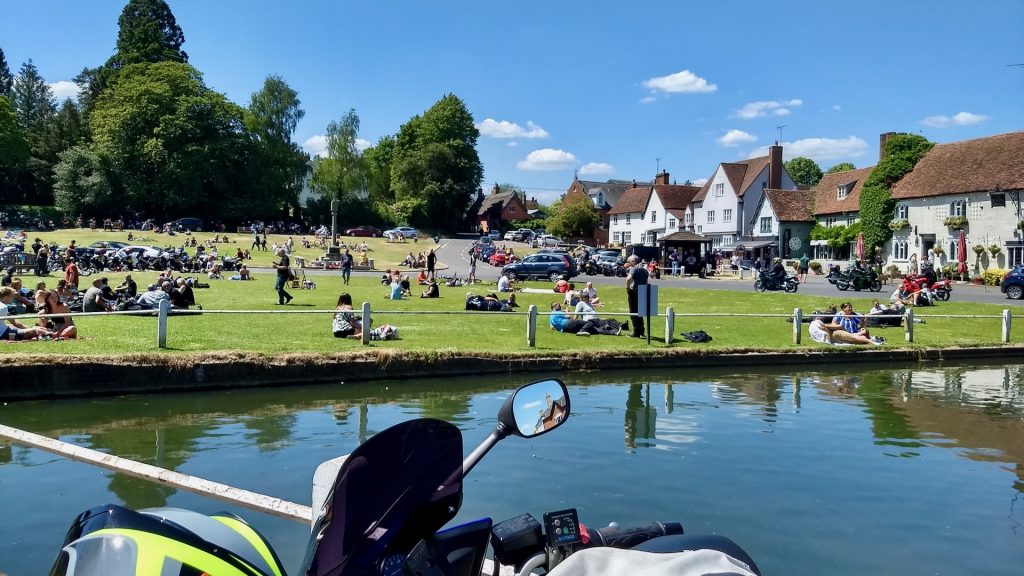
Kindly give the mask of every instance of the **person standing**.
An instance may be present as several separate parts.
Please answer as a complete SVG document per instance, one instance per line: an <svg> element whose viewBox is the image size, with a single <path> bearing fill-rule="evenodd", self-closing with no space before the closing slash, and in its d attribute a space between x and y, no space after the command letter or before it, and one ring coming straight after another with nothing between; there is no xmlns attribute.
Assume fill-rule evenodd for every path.
<svg viewBox="0 0 1024 576"><path fill-rule="evenodd" d="M349 285L353 261L349 250L347 248L341 258L341 263L343 283L345 285Z"/></svg>
<svg viewBox="0 0 1024 576"><path fill-rule="evenodd" d="M261 245L261 242L259 232L257 227L254 223L252 227L253 237L253 243L251 249L255 251L259 249Z"/></svg>
<svg viewBox="0 0 1024 576"><path fill-rule="evenodd" d="M476 260L475 255L471 253L470 256L470 261L469 274L467 280L469 284L474 284L476 281Z"/></svg>
<svg viewBox="0 0 1024 576"><path fill-rule="evenodd" d="M432 279L435 279L435 272L436 256L433 248L431 248L428 253L426 260L428 276Z"/></svg>
<svg viewBox="0 0 1024 576"><path fill-rule="evenodd" d="M674 248L669 257L671 268L671 275L675 277L679 277L679 257L678 250Z"/></svg>
<svg viewBox="0 0 1024 576"><path fill-rule="evenodd" d="M50 252L48 246L43 242L36 255L37 257L36 262L38 276L49 276L49 256Z"/></svg>
<svg viewBox="0 0 1024 576"><path fill-rule="evenodd" d="M277 278L275 288L277 291L279 299L278 305L284 305L290 302L293 298L285 289L286 284L289 279L290 271L290 260L283 248L279 248L277 254L280 260L273 265L277 272Z"/></svg>
<svg viewBox="0 0 1024 576"><path fill-rule="evenodd" d="M64 279L68 285L77 289L79 278L79 270L74 258L70 258L67 266L65 270L65 274Z"/></svg>
<svg viewBox="0 0 1024 576"><path fill-rule="evenodd" d="M810 260L806 253L803 253L802 257L799 260L799 280L802 284L806 282L806 276L808 272L809 268L809 264Z"/></svg>
<svg viewBox="0 0 1024 576"><path fill-rule="evenodd" d="M639 258L634 254L629 257L627 261L629 268L626 278L627 299L633 327L632 336L638 338L644 337L645 333L645 329L643 320L638 313L638 289L647 289L642 287L648 285L648 273L645 267L639 265Z"/></svg>

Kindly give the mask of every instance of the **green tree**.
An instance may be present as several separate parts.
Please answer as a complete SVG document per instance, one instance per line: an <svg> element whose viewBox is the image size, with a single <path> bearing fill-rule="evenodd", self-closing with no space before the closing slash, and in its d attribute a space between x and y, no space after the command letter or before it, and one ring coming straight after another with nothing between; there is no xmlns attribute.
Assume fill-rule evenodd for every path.
<svg viewBox="0 0 1024 576"><path fill-rule="evenodd" d="M390 216L389 210L395 201L395 193L391 184L391 174L392 164L396 143L395 137L389 135L379 139L377 143L363 151L363 157L367 180L369 203L377 216L376 221L395 221L385 216Z"/></svg>
<svg viewBox="0 0 1024 576"><path fill-rule="evenodd" d="M107 170L101 158L89 146L79 145L60 153L60 158L54 169L54 195L56 207L67 214L99 216L120 213L119 199L114 197L112 188L107 177Z"/></svg>
<svg viewBox="0 0 1024 576"><path fill-rule="evenodd" d="M847 162L843 162L834 165L826 171L827 174L831 174L833 173L852 170L856 169L856 167L853 163Z"/></svg>
<svg viewBox="0 0 1024 576"><path fill-rule="evenodd" d="M0 48L0 96L10 98L13 90L14 78L9 68L2 48Z"/></svg>
<svg viewBox="0 0 1024 576"><path fill-rule="evenodd" d="M419 227L454 231L460 227L483 177L483 169L476 150L476 144L479 134L472 117L462 100L452 94L447 94L422 115L414 117L400 128L392 161L391 183L396 195L396 202L408 207L409 223Z"/></svg>
<svg viewBox="0 0 1024 576"><path fill-rule="evenodd" d="M821 170L817 163L810 159L805 157L796 157L783 163L786 171L797 185L812 186L818 183L823 175Z"/></svg>
<svg viewBox="0 0 1024 576"><path fill-rule="evenodd" d="M594 228L598 223L598 215L594 212L592 203L584 198L574 197L566 201L562 201L552 207L553 212L547 219L547 228L548 232L564 238L571 237L587 236L591 234Z"/></svg>
<svg viewBox="0 0 1024 576"><path fill-rule="evenodd" d="M876 166L866 180L860 196L859 211L866 248L871 253L875 247L881 247L892 235L892 231L888 226L894 214L895 203L891 197L891 187L907 173L911 171L915 165L934 145L922 136L905 134L899 134L890 138L886 143L883 159Z"/></svg>
<svg viewBox="0 0 1024 576"><path fill-rule="evenodd" d="M19 124L28 133L38 133L42 131L45 125L55 111L55 105L52 91L40 74L30 58L22 67L14 86L13 95L13 104Z"/></svg>
<svg viewBox="0 0 1024 576"><path fill-rule="evenodd" d="M29 156L29 146L18 123L13 109L8 99L0 95L0 190L5 190L5 203L23 200L21 189L21 182Z"/></svg>
<svg viewBox="0 0 1024 576"><path fill-rule="evenodd" d="M254 213L262 215L285 206L298 207L298 196L303 178L308 172L308 156L291 140L297 125L304 115L298 95L280 76L272 75L267 77L261 90L251 96L249 107L245 115L245 126L256 138L263 175L261 184L264 188L262 196L264 206Z"/></svg>
<svg viewBox="0 0 1024 576"><path fill-rule="evenodd" d="M107 63L107 68L118 69L131 64L162 62L166 61L186 63L189 57L182 49L185 40L183 32L166 2L162 0L129 0L118 20L119 28L115 53Z"/></svg>
<svg viewBox="0 0 1024 576"><path fill-rule="evenodd" d="M360 124L360 120L354 109L350 109L339 121L332 121L327 128L327 142L326 157L317 158L314 162L314 169L310 184L312 189L322 194L326 199L337 200L343 205L346 212L366 189L366 180L363 159L356 142Z"/></svg>
<svg viewBox="0 0 1024 576"><path fill-rule="evenodd" d="M55 147L58 154L76 145L85 138L86 132L81 111L72 99L66 99L52 119L50 129L52 143Z"/></svg>

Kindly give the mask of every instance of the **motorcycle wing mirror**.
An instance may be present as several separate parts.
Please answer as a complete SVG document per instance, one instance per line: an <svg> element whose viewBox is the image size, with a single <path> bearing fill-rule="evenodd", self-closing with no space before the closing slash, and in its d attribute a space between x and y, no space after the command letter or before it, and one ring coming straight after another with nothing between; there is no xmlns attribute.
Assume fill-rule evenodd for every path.
<svg viewBox="0 0 1024 576"><path fill-rule="evenodd" d="M564 384L555 378L531 383L516 390L504 403L499 412L499 422L507 432L525 438L531 438L548 432L560 426L569 416L570 408L568 392Z"/></svg>

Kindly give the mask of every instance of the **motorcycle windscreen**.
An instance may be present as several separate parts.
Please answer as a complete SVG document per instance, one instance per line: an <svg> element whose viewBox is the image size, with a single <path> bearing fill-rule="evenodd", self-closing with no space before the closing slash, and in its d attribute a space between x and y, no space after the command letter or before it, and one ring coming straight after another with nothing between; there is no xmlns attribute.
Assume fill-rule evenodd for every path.
<svg viewBox="0 0 1024 576"><path fill-rule="evenodd" d="M319 518L313 525L313 532L301 573L313 576L334 576L377 573L377 566L385 551L406 553L421 539L431 536L455 516L461 504L463 447L461 431L451 423L433 419L418 419L396 425L373 436L352 452L342 465Z"/></svg>

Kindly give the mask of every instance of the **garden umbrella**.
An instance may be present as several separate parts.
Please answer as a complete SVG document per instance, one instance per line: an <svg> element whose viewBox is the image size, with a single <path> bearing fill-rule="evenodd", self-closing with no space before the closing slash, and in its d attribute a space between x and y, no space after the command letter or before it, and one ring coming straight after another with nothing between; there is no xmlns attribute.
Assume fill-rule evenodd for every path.
<svg viewBox="0 0 1024 576"><path fill-rule="evenodd" d="M965 232L960 230L957 243L957 247L958 273L963 277L967 271L967 250Z"/></svg>
<svg viewBox="0 0 1024 576"><path fill-rule="evenodd" d="M856 255L858 256L861 263L864 263L865 257L865 242L864 238L863 233L859 233L857 239L855 251Z"/></svg>

